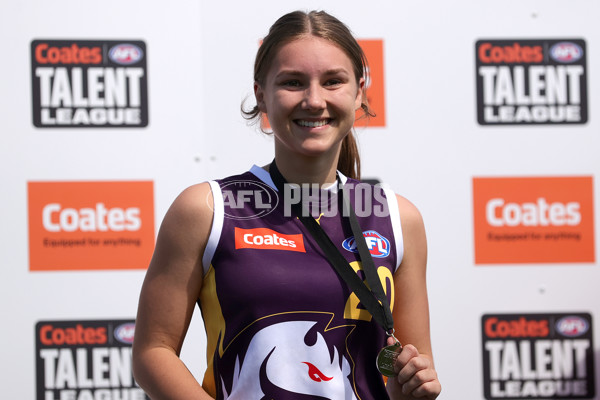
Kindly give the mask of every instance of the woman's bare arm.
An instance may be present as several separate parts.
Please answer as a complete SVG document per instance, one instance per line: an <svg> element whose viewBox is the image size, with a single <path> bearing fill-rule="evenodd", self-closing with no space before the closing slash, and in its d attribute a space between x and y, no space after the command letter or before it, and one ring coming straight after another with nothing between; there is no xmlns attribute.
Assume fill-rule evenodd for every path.
<svg viewBox="0 0 600 400"><path fill-rule="evenodd" d="M133 367L135 379L151 398L155 400L167 399L172 400L211 399L180 359L179 355L200 290L203 276L202 257L212 222L212 199L209 183L203 183L189 188L182 192L172 204L161 224L154 253L143 284L139 302L133 349Z"/></svg>

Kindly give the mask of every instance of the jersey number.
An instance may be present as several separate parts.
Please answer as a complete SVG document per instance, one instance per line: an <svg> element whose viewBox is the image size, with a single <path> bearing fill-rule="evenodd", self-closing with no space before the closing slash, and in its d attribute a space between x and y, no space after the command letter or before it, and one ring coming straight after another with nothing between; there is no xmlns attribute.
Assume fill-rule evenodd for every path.
<svg viewBox="0 0 600 400"><path fill-rule="evenodd" d="M354 292L352 292L346 302L344 313L344 318L358 320L371 321L372 317L370 313L361 305L360 301ZM391 311L393 309L394 289L392 272L388 268L381 266L377 268L377 273L387 298L390 304ZM355 272L361 271L361 263L354 261L350 263ZM387 294L388 288L388 283L391 293ZM366 280L362 282L367 284Z"/></svg>

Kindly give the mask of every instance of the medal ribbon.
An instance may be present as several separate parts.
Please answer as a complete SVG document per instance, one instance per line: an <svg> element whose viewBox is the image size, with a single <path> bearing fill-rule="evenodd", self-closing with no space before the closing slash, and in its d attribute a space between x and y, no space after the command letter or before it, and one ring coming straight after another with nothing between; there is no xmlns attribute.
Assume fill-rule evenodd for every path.
<svg viewBox="0 0 600 400"><path fill-rule="evenodd" d="M315 240L326 256L328 261L349 287L357 296L361 303L384 330L388 336L394 336L393 319L389 303L386 296L357 218L348 198L345 195L338 175L337 180L340 188L338 192L341 199L343 210L342 218L347 214L366 278L367 284L362 281L339 250L333 243L317 221L307 213L302 201L291 205L291 209ZM278 169L274 159L269 168L269 172L274 183L280 194L284 194L284 187L287 182Z"/></svg>

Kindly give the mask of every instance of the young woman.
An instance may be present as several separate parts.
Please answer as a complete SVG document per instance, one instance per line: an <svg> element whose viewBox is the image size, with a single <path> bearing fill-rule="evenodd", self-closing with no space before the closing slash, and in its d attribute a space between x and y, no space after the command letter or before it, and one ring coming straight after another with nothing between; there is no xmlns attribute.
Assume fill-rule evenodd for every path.
<svg viewBox="0 0 600 400"><path fill-rule="evenodd" d="M278 19L257 52L254 89L257 105L245 114L251 119L267 115L274 135L275 159L269 166L254 168L243 174L189 187L174 202L161 225L155 250L140 296L133 352L135 380L154 399L387 399L437 398L441 388L432 360L426 285L426 241L422 219L416 208L406 199L375 186L366 186L357 180L360 170L352 129L358 108L369 114L364 85L365 56L346 26L328 13L314 12L293 12ZM195 304L201 308L207 334L207 370L201 386L193 377L178 357ZM333 266L336 256L354 276L366 281L368 294L380 287L375 308L391 311L381 319L350 287ZM396 338L404 345L399 354L393 349L387 385L376 365L378 354L386 345L394 346ZM303 198L299 198L308 183L324 189ZM375 279L369 278L366 260L371 258ZM355 210L358 232L353 224L350 209ZM330 240L333 255L321 247ZM393 315L393 329L380 326L390 322ZM300 190L291 190L287 183L299 185Z"/></svg>

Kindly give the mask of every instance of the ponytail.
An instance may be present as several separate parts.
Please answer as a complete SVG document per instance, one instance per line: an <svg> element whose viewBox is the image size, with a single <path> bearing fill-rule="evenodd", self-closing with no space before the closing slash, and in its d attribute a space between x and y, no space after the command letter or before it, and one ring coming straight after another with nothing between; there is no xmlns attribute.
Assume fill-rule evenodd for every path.
<svg viewBox="0 0 600 400"><path fill-rule="evenodd" d="M347 134L342 143L340 154L338 161L337 169L346 176L353 179L360 179L360 157L356 140L352 131Z"/></svg>
<svg viewBox="0 0 600 400"><path fill-rule="evenodd" d="M350 178L360 180L361 174L361 167L360 156L357 143L355 136L355 129L353 128L345 137L342 143L340 153L338 160L337 168L341 173ZM363 89L363 101L361 105L362 114L356 119L361 119L366 118L367 120L371 117L376 117L375 113L369 107L365 89Z"/></svg>

